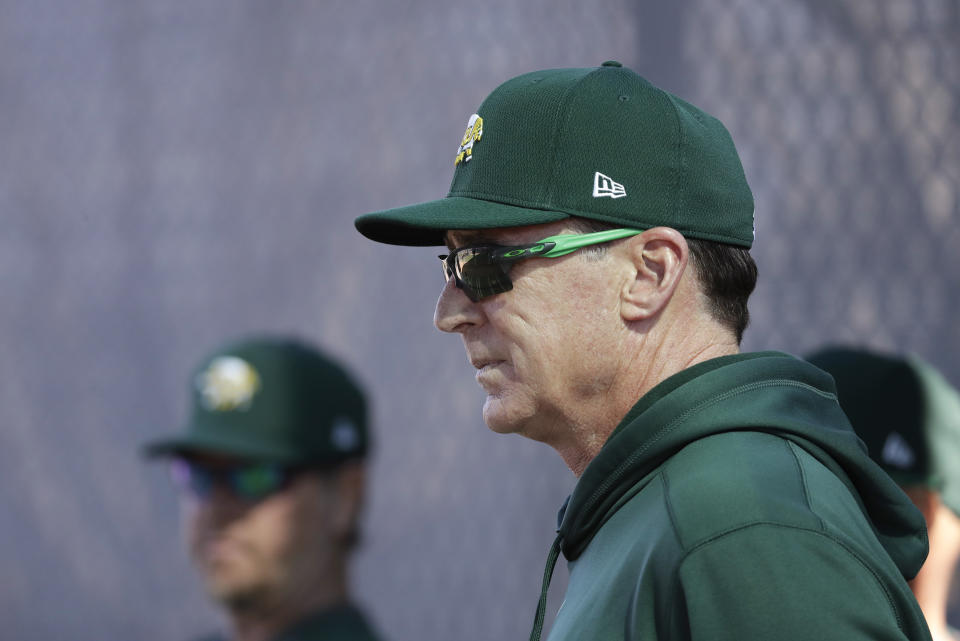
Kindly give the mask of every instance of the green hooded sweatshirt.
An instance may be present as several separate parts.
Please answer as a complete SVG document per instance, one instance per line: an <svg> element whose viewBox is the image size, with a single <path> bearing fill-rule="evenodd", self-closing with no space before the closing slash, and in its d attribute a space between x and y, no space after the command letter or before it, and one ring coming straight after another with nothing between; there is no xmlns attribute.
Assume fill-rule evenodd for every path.
<svg viewBox="0 0 960 641"><path fill-rule="evenodd" d="M558 536L549 558L532 639L539 639L550 575L561 550L571 567L568 589L549 636L549 641L810 640L876 641L930 639L924 618L905 580L915 576L928 552L923 516L868 455L838 405L831 376L807 363L778 352L726 356L699 364L660 383L633 407L583 474L561 512Z"/></svg>

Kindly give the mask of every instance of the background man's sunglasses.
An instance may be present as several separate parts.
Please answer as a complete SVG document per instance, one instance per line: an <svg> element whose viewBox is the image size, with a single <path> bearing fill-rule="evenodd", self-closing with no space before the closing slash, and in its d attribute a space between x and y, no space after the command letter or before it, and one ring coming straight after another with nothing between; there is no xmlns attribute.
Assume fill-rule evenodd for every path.
<svg viewBox="0 0 960 641"><path fill-rule="evenodd" d="M623 228L584 234L565 234L548 237L531 244L514 246L486 245L459 248L446 255L439 256L442 262L445 279L449 281L452 276L456 285L474 302L490 296L511 290L513 285L509 275L510 267L517 261L530 258L551 258L563 256L583 247L607 242L639 234L641 230Z"/></svg>
<svg viewBox="0 0 960 641"><path fill-rule="evenodd" d="M285 487L295 476L308 468L304 466L286 466L270 463L255 463L226 466L209 466L182 459L172 459L170 467L171 477L177 486L187 493L199 499L206 499L215 487L219 486L227 490L237 497L245 500L254 501L261 499Z"/></svg>

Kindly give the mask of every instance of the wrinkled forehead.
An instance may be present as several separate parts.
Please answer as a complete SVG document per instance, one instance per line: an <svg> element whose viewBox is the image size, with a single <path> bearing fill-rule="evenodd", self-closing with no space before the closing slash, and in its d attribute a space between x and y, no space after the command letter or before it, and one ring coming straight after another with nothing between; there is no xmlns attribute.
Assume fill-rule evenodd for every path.
<svg viewBox="0 0 960 641"><path fill-rule="evenodd" d="M534 225L470 230L447 230L444 235L445 243L449 249L481 245L517 245L536 242L546 237L562 233L570 228L570 224L567 220Z"/></svg>

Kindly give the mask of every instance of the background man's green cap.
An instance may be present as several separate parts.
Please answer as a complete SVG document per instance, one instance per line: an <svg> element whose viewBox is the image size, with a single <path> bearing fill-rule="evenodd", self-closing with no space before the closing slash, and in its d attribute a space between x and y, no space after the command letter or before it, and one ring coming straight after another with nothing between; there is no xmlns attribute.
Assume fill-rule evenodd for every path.
<svg viewBox="0 0 960 641"><path fill-rule="evenodd" d="M557 69L532 72L507 81L492 92L470 118L456 154L451 154L455 174L446 199L364 215L355 220L357 229L371 240L397 245L442 246L447 229L485 229L546 223L576 216L631 228L672 227L687 236L750 248L753 241L753 199L731 136L717 118L658 88L619 63L611 61L594 68Z"/></svg>
<svg viewBox="0 0 960 641"><path fill-rule="evenodd" d="M289 339L257 338L226 345L204 359L193 374L190 383L192 403L190 419L184 433L149 444L143 449L148 456L169 456L193 453L214 453L267 462L333 464L364 456L368 449L367 410L364 394L344 368L312 347Z"/></svg>
<svg viewBox="0 0 960 641"><path fill-rule="evenodd" d="M960 516L960 394L931 366L915 357L902 357L843 347L830 347L811 355L806 359L831 374L835 380L840 404L857 433L867 446L870 455L901 486L923 485L940 492L942 502Z"/></svg>

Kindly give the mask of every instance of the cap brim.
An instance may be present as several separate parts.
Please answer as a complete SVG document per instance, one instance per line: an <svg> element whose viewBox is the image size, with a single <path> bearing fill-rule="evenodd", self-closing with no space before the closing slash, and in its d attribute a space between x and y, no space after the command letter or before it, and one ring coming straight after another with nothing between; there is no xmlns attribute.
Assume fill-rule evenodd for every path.
<svg viewBox="0 0 960 641"><path fill-rule="evenodd" d="M456 229L472 230L522 226L553 222L569 218L570 214L555 210L533 209L502 203L458 196L453 196L437 200L368 214L358 217L355 222L356 229L369 239L386 244L413 246L436 246L445 244L444 234L447 230Z"/></svg>
<svg viewBox="0 0 960 641"><path fill-rule="evenodd" d="M193 454L211 454L232 456L240 458L281 463L292 463L304 458L301 453L275 444L247 438L233 438L221 435L201 434L187 434L182 436L159 440L145 445L141 451L142 455L148 458L166 457Z"/></svg>

